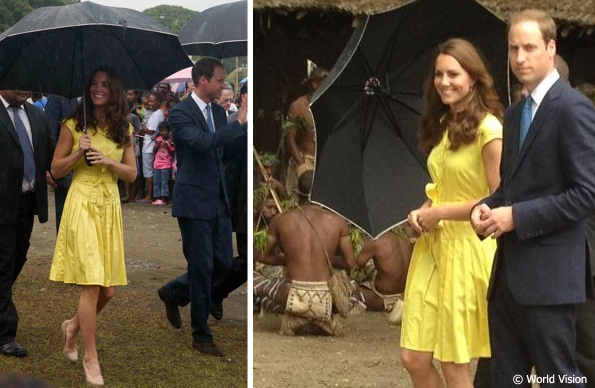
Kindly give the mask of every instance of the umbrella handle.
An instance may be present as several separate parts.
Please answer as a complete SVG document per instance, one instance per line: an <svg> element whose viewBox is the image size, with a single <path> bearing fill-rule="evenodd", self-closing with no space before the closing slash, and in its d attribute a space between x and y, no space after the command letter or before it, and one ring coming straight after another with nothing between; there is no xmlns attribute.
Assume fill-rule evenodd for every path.
<svg viewBox="0 0 595 388"><path fill-rule="evenodd" d="M88 166L93 166L93 165L89 159L88 159L87 155L89 151L88 149L86 150L84 150L84 155L85 161Z"/></svg>
<svg viewBox="0 0 595 388"><path fill-rule="evenodd" d="M261 161L258 152L253 145L253 153L254 157L258 164L261 173L264 179L268 182L269 178L268 174L267 174ZM275 204L279 212L279 213L283 213L283 210L281 206L280 201L277 194L275 190L271 186L270 191L270 192L275 202Z"/></svg>

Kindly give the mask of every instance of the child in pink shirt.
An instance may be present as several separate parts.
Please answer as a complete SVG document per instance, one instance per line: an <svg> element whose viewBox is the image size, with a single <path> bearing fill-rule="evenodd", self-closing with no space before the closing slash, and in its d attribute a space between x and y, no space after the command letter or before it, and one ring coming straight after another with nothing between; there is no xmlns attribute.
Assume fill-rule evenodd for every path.
<svg viewBox="0 0 595 388"><path fill-rule="evenodd" d="M154 170L154 183L153 194L156 200L151 204L161 206L166 204L169 196L169 187L168 183L169 179L169 173L172 166L172 161L175 154L175 149L171 135L171 131L169 123L164 121L159 124L158 129L159 133L156 137L153 150L155 157L153 166Z"/></svg>

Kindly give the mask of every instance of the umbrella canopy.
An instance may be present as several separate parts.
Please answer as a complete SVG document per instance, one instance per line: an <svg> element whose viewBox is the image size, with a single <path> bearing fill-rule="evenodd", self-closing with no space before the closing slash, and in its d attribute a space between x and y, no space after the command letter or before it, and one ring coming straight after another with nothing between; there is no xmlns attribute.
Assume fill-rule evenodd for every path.
<svg viewBox="0 0 595 388"><path fill-rule="evenodd" d="M317 147L315 176L311 196L311 200L335 211L375 238L405 219L408 212L420 206L425 199L424 186L429 180L424 157L417 149L417 134L420 114L424 111L423 88L438 44L452 37L463 37L474 43L485 54L501 96L508 96L508 76L506 24L473 0L417 0L391 11L367 17L356 30L326 80L313 97L311 107L315 119Z"/></svg>
<svg viewBox="0 0 595 388"><path fill-rule="evenodd" d="M45 7L34 10L0 36L0 88L34 91L72 97L82 95L84 81L89 79L94 69L101 65L112 67L119 73L127 89L149 89L165 76L178 70L192 65L177 37L163 26L144 14L130 9L107 7L90 2L84 2L60 7Z"/></svg>
<svg viewBox="0 0 595 388"><path fill-rule="evenodd" d="M185 24L179 31L179 39L188 54L212 57L220 59L230 57L247 56L247 18L248 6L247 1L238 1L217 6L207 9L201 12Z"/></svg>
<svg viewBox="0 0 595 388"><path fill-rule="evenodd" d="M192 80L192 76L191 74L192 70L192 66L185 68L169 76L161 81L163 83L170 83L187 82L191 82Z"/></svg>

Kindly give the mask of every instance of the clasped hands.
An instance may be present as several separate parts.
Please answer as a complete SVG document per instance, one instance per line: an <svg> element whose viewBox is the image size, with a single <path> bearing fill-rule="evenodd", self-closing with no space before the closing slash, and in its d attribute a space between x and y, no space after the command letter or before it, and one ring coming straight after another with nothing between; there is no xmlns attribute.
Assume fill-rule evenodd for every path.
<svg viewBox="0 0 595 388"><path fill-rule="evenodd" d="M490 207L485 204L481 204L473 207L471 214L471 223L476 233L482 236L487 237L491 235L494 238L498 238L505 233L514 229L514 222L512 210L512 206L507 206L490 209Z"/></svg>
<svg viewBox="0 0 595 388"><path fill-rule="evenodd" d="M89 135L85 134L79 138L79 150L80 156L84 156L89 160L91 164L100 164L108 166L115 162L115 160L107 156L99 150L91 146L91 139ZM84 152L88 150L88 152L85 156Z"/></svg>

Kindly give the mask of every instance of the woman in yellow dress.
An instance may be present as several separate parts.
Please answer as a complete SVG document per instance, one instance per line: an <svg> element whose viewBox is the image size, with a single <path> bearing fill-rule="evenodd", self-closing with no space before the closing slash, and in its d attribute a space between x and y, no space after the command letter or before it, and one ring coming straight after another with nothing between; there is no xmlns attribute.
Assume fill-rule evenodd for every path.
<svg viewBox="0 0 595 388"><path fill-rule="evenodd" d="M426 85L427 109L421 120L421 126L418 138L421 149L429 154L427 163L432 182L426 185L427 199L421 207L410 212L408 219L410 225L420 235L415 245L407 278L401 336L402 362L412 378L415 387L443 387L443 382L432 362L433 358L439 360L448 387L473 387L469 365L472 358L490 357L486 294L496 243L493 239L480 240L472 229L469 219L471 207L498 187L500 157L502 146L502 108L491 77L480 55L473 45L462 39L451 39L440 45Z"/></svg>
<svg viewBox="0 0 595 388"><path fill-rule="evenodd" d="M126 119L128 110L121 78L114 70L107 68L97 68L85 88L85 106L81 103L70 118L63 123L51 168L52 175L56 178L64 177L69 171L74 170L73 180L65 204L56 244L50 275L51 280L81 285L82 290L78 305L77 313L73 318L62 323L62 330L65 343L63 353L70 362L76 363L78 359L77 338L79 329L82 333L84 349L83 365L87 381L91 386L103 386L103 379L98 360L95 337L97 315L114 295L116 286L127 284L124 260L123 229L119 194L116 177L132 183L137 175L131 138L132 128ZM84 122L83 109L86 109L88 135L83 132ZM87 158L92 165L87 166L84 153L88 149Z"/></svg>

